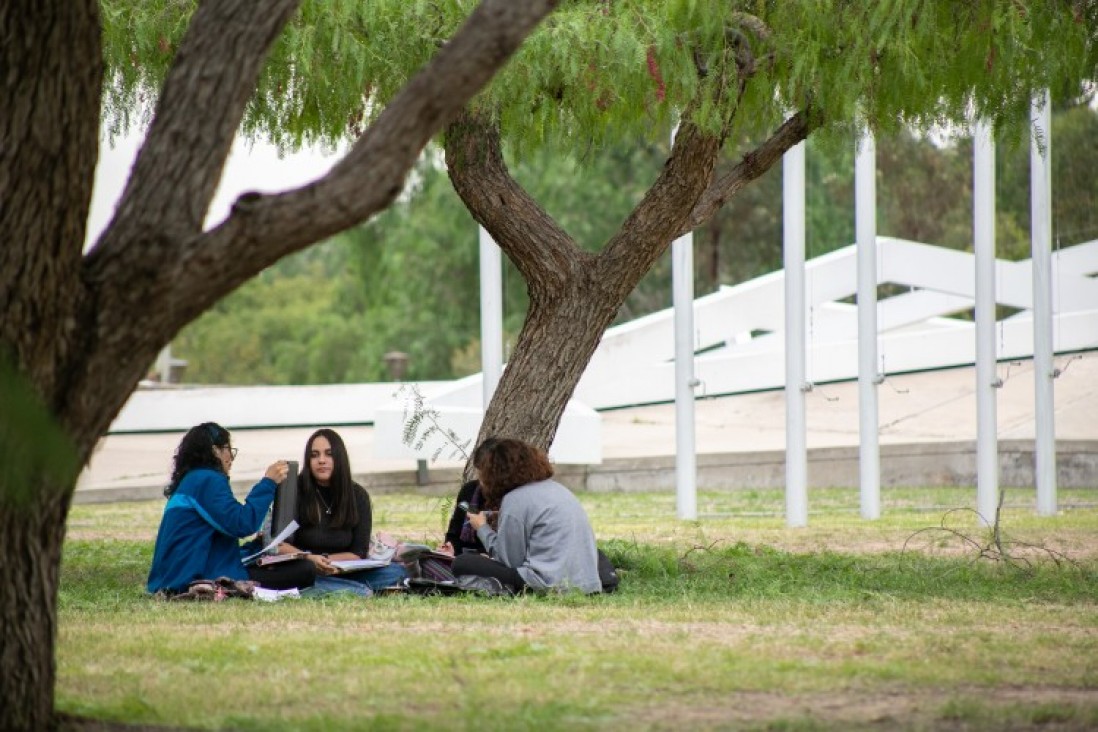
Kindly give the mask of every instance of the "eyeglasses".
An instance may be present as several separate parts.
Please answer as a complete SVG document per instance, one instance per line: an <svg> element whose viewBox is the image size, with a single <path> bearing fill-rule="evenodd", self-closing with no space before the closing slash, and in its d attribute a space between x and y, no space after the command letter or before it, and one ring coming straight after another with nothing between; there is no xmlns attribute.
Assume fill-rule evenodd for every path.
<svg viewBox="0 0 1098 732"><path fill-rule="evenodd" d="M235 459L238 453L238 448L231 447L225 446L219 446L219 449L224 450L228 450L230 453L231 459Z"/></svg>

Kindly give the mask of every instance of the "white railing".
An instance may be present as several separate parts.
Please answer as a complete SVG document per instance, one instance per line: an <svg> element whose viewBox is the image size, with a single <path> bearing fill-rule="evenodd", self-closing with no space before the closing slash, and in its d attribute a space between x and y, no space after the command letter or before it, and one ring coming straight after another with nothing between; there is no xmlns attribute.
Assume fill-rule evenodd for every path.
<svg viewBox="0 0 1098 732"><path fill-rule="evenodd" d="M428 459L445 445L430 439L417 451L402 440L407 404L397 393L400 384L263 387L209 387L137 391L112 425L111 432L182 430L209 418L237 428L374 423L376 457ZM878 303L880 373L889 374L973 364L975 360L975 324L949 316L972 309L975 295L975 266L973 254L886 237L877 237L878 283L909 288ZM556 462L597 463L601 461L601 421L596 410L674 401L674 326L671 308L607 330L569 405L551 452ZM775 272L694 300L695 377L700 380L699 397L783 388L784 384L784 275ZM808 379L816 383L857 379L857 306L846 302L856 292L856 252L852 245L809 261L806 266L808 317ZM1098 348L1098 240L1052 252L1054 349L1058 353ZM1029 358L1033 355L1031 262L997 261L997 303L1018 310L997 323L997 359ZM441 424L465 439L474 439L481 421L482 388L480 374L452 382L432 382L420 386L429 407L439 413Z"/></svg>

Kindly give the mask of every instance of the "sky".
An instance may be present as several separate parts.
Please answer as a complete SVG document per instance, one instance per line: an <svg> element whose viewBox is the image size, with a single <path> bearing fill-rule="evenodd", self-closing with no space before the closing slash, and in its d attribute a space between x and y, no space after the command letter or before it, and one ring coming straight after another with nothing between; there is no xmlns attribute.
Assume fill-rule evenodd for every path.
<svg viewBox="0 0 1098 732"><path fill-rule="evenodd" d="M206 222L207 229L219 223L227 216L233 201L244 191L279 192L306 184L324 175L344 151L323 151L318 148L307 148L297 153L280 156L275 146L269 143L238 138L234 144ZM123 190L144 134L142 129L112 142L104 136L100 141L100 158L96 173L88 225L87 247L95 240L110 221Z"/></svg>

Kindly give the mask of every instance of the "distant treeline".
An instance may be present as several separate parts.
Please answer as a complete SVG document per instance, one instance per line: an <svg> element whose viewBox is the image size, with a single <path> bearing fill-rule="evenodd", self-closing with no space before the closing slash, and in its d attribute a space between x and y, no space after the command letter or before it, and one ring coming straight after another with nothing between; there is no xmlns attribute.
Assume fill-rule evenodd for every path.
<svg viewBox="0 0 1098 732"><path fill-rule="evenodd" d="M480 370L477 226L452 189L434 154L424 156L404 199L368 223L278 263L228 297L178 335L172 355L187 360L186 382L235 384L348 383L389 379L384 354L396 351L408 354L406 378L422 380L460 377ZM960 249L972 249L972 143L967 137L945 142L905 135L877 141L877 233ZM593 250L603 246L656 175L668 151L657 146L624 147L591 152L581 161L543 151L513 163L516 177L578 242ZM695 236L695 289L698 296L781 268L781 166L777 166L737 196ZM1098 112L1089 105L1055 112L1052 137L1054 246L1066 246L1098 238ZM810 143L807 158L807 247L810 258L853 243L854 236L853 144L840 148ZM997 254L1010 260L1029 257L1029 141L1001 142L996 151ZM670 256L662 258L629 298L618 317L619 323L670 306ZM504 261L504 327L509 341L519 332L526 308L526 290L518 273Z"/></svg>

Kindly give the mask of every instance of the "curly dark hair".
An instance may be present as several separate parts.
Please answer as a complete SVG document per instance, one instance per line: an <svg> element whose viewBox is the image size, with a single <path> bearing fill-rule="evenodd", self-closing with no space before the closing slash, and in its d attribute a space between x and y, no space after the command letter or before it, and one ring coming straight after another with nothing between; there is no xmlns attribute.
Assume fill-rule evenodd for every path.
<svg viewBox="0 0 1098 732"><path fill-rule="evenodd" d="M356 486L353 481L348 451L342 438L337 432L328 428L322 428L315 431L307 440L299 480L299 514L307 525L321 525L321 508L318 493L319 488L310 468L310 455L315 440L323 435L330 444L334 466L329 486L332 497L332 517L329 528L354 527L360 522L354 493Z"/></svg>
<svg viewBox="0 0 1098 732"><path fill-rule="evenodd" d="M486 508L497 510L505 495L520 486L548 479L554 474L554 470L545 451L524 441L508 438L487 438L474 452L473 460L486 500Z"/></svg>
<svg viewBox="0 0 1098 732"><path fill-rule="evenodd" d="M213 450L214 446L227 448L231 446L229 431L216 423L206 422L191 428L184 436L176 449L173 459L173 469L169 485L165 488L164 493L167 498L173 495L183 477L192 470L199 468L207 468L224 473L222 462Z"/></svg>

